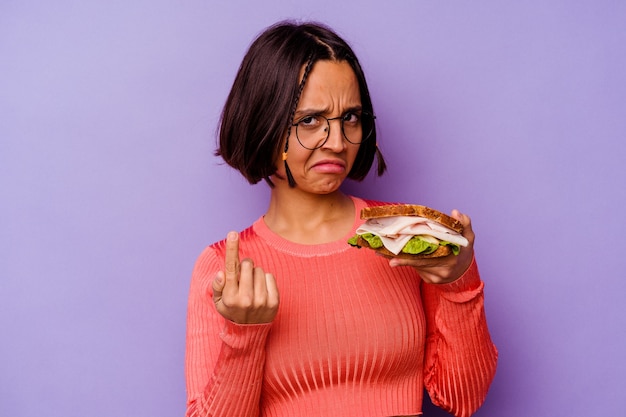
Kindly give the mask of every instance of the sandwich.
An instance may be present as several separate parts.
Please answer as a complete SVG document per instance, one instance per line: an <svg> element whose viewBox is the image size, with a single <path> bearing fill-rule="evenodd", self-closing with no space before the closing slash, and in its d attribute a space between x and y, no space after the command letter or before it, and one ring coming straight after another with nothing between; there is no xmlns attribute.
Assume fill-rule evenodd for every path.
<svg viewBox="0 0 626 417"><path fill-rule="evenodd" d="M359 248L363 247L371 249L386 257L397 257L410 259L443 257L451 254L458 255L461 248L469 244L468 240L462 235L463 227L459 221L445 214L431 208L419 205L404 204L367 207L361 210L361 219L366 220L356 231L356 235L347 241L351 245Z"/></svg>

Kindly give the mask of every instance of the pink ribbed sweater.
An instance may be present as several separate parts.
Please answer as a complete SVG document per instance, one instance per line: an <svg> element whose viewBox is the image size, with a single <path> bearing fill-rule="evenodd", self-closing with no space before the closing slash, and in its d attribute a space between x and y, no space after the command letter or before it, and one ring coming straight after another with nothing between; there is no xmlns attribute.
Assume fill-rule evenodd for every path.
<svg viewBox="0 0 626 417"><path fill-rule="evenodd" d="M435 285L422 283L414 269L407 267L389 268L388 261L369 250L352 248L346 242L361 222L356 214L353 231L340 241L314 246L296 244L285 240L268 229L262 218L240 234L240 258L248 257L276 277L280 295L280 309L273 324L238 325L224 319L213 305L211 282L217 271L224 268L224 240L206 248L197 261L192 277L189 299L186 366L188 398L187 416L202 417L294 416L373 417L420 414L425 386L434 403L459 416L469 416L482 404L495 371L497 353L488 333L483 306L483 287L475 262L461 278L451 284ZM379 203L353 198L357 214L365 206Z"/></svg>

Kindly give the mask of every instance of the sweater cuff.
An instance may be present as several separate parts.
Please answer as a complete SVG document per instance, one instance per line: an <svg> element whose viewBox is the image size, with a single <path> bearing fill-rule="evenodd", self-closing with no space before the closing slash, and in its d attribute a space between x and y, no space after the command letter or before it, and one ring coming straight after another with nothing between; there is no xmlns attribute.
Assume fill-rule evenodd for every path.
<svg viewBox="0 0 626 417"><path fill-rule="evenodd" d="M470 265L463 275L454 281L444 284L429 284L431 285L439 290L446 298L455 299L455 301L461 301L459 298L473 298L476 294L482 292L483 284L480 277L475 257L474 257ZM464 297L463 294L467 295Z"/></svg>
<svg viewBox="0 0 626 417"><path fill-rule="evenodd" d="M250 324L238 324L226 319L225 324L222 332L220 336L224 343L233 349L244 353L265 346L267 337L271 328L272 323Z"/></svg>

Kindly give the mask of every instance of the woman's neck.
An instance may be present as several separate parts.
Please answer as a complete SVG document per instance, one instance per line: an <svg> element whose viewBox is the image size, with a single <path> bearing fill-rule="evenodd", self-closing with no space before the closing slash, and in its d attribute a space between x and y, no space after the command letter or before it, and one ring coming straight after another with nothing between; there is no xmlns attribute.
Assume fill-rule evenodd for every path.
<svg viewBox="0 0 626 417"><path fill-rule="evenodd" d="M352 199L339 191L323 195L300 192L296 189L292 189L287 192L278 192L273 188L267 213L264 215L264 220L269 229L286 239L293 242L304 244L317 244L333 242L342 238L349 232L354 223L354 204Z"/></svg>

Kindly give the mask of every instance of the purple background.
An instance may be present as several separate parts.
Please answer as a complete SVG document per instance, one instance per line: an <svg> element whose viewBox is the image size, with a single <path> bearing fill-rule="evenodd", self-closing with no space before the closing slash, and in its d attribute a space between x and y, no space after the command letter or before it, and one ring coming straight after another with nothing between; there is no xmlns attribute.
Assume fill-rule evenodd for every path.
<svg viewBox="0 0 626 417"><path fill-rule="evenodd" d="M198 1L66 1L42 2L3 0L0 4L0 416L15 417L144 417L184 415L185 395L183 365L187 292L192 265L204 246L223 237L229 229L242 229L264 212L269 189L263 184L250 186L212 155L219 113L242 56L253 37L264 27L282 18L319 19L333 26L352 43L366 70L379 122L380 144L390 166L387 176L347 185L346 190L370 198L426 204L447 211L457 207L472 215L481 270L486 287L488 321L501 355L498 372L487 401L477 415L502 417L589 415L622 416L626 407L626 320L623 299L626 292L624 243L626 190L626 2L605 0L504 2L348 1L299 2L283 0L214 2ZM427 405L427 416L446 416Z"/></svg>

